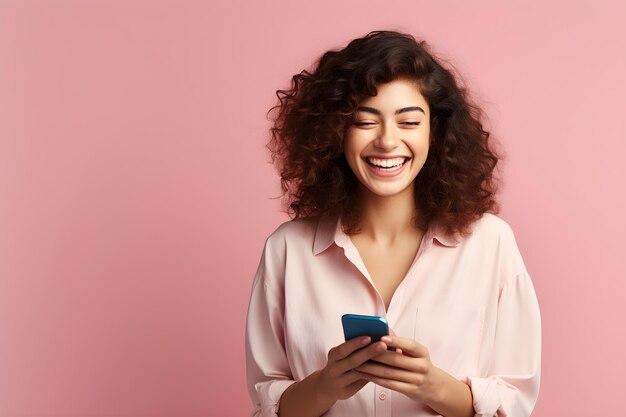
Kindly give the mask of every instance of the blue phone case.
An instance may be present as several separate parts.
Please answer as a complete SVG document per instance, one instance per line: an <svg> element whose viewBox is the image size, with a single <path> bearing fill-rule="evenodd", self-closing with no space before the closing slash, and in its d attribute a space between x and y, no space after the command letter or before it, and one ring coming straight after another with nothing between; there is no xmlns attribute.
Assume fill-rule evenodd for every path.
<svg viewBox="0 0 626 417"><path fill-rule="evenodd" d="M388 323L386 319L382 317L376 316L349 314L342 315L342 323L344 335L346 341L360 336L370 336L373 342L379 341L381 337L389 334Z"/></svg>

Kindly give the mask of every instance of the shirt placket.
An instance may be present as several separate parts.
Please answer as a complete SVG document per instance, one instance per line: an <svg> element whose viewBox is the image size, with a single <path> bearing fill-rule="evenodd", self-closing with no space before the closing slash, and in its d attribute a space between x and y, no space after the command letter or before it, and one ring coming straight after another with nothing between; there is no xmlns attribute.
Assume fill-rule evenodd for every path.
<svg viewBox="0 0 626 417"><path fill-rule="evenodd" d="M425 234L422 239L420 246L412 263L407 272L405 277L399 285L392 297L389 307L386 313L386 317L391 327L394 327L402 317L403 309L403 300L406 287L415 274L415 269L419 263L420 260L423 256L425 251L427 251L432 241L429 229ZM414 313L410 317L414 318Z"/></svg>
<svg viewBox="0 0 626 417"><path fill-rule="evenodd" d="M371 287L374 293L379 294L378 293L372 279L369 274L356 247L349 238L348 236L342 233L339 237L336 238L336 243L339 247L343 248L346 258L360 271L362 276ZM384 304L382 298L378 295L376 301L377 310L375 314L385 318L386 316Z"/></svg>
<svg viewBox="0 0 626 417"><path fill-rule="evenodd" d="M375 385L375 417L391 417L391 401L392 399L391 394L391 390L385 388L377 385Z"/></svg>

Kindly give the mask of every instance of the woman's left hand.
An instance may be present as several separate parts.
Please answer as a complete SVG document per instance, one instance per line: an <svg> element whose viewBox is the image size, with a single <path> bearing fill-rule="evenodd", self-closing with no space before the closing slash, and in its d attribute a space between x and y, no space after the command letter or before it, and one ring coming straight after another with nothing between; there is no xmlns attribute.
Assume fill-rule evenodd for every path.
<svg viewBox="0 0 626 417"><path fill-rule="evenodd" d="M354 369L363 378L383 387L402 393L413 399L428 403L434 400L439 392L438 369L432 364L427 348L414 340L397 336L392 334L381 339L387 346L397 349L393 351L387 351Z"/></svg>

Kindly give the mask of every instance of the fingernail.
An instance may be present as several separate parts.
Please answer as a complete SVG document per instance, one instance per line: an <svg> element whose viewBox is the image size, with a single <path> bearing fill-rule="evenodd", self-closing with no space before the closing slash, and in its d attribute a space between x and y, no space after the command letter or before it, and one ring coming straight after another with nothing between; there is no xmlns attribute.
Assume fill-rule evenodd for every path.
<svg viewBox="0 0 626 417"><path fill-rule="evenodd" d="M361 341L361 344L364 345L366 345L370 343L371 339L369 336L364 337Z"/></svg>
<svg viewBox="0 0 626 417"><path fill-rule="evenodd" d="M392 339L391 338L387 336L383 336L380 340L386 343L392 343Z"/></svg>

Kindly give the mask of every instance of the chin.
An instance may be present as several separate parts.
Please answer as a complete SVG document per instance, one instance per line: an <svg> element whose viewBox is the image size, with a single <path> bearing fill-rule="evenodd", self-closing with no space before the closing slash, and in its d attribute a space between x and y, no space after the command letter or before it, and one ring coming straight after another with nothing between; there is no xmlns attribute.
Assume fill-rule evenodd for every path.
<svg viewBox="0 0 626 417"><path fill-rule="evenodd" d="M383 189L375 187L367 187L368 192L375 195L378 197L392 197L400 195L405 193L409 191L410 185L405 187L392 189Z"/></svg>

